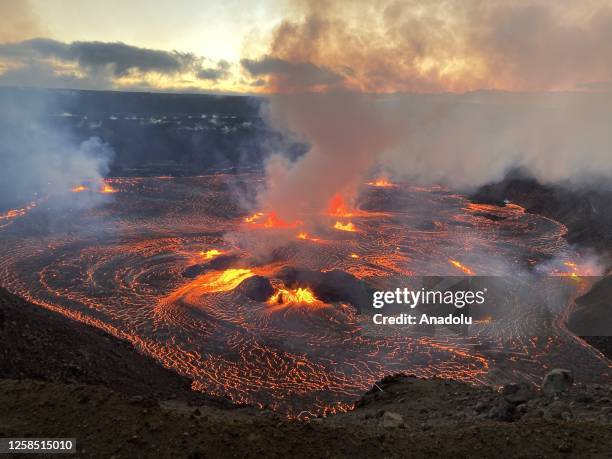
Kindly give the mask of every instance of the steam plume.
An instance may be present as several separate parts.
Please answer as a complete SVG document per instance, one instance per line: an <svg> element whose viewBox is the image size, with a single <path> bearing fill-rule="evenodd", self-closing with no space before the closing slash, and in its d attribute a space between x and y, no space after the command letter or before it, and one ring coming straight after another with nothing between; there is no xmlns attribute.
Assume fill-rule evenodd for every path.
<svg viewBox="0 0 612 459"><path fill-rule="evenodd" d="M282 93L272 98L267 116L271 123L301 137L312 147L309 153L294 164L274 158L268 166L269 188L260 198L261 206L288 215L305 208L322 209L333 194L355 188L373 166L384 166L395 175L423 183L441 183L466 190L500 178L510 167L523 166L543 182L576 181L612 176L609 149L612 139L608 125L612 115L612 93L604 91L612 80L611 39L612 9L604 2L577 3L564 8L554 4L537 2L473 2L358 2L353 9L343 2L295 2L294 14L278 27L265 57L243 61L244 68L255 76L266 75L269 91ZM482 91L459 94L406 94L412 92L467 91L493 87L515 92ZM309 78L299 78L298 69L310 69Z"/></svg>
<svg viewBox="0 0 612 459"><path fill-rule="evenodd" d="M108 171L114 154L112 148L96 137L81 141L73 137L70 132L51 123L49 114L52 113L52 102L49 98L40 103L22 103L19 90L7 90L2 93L2 102L0 110L0 131L2 139L0 146L0 163L4 166L0 170L0 206L6 208L25 203L44 196L52 198L49 202L56 206L75 206L75 198L69 190L83 181L99 182ZM93 205L100 197L94 194L86 194L78 198L78 205Z"/></svg>

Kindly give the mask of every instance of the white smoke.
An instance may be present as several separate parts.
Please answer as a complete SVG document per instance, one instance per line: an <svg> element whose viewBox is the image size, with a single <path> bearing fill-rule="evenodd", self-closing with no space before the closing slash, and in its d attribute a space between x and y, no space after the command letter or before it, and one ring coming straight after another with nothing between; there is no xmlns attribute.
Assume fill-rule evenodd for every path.
<svg viewBox="0 0 612 459"><path fill-rule="evenodd" d="M42 197L49 198L48 202L55 207L90 206L100 201L101 197L94 192L80 196L78 202L70 189L83 182L100 183L109 168L114 155L114 149L95 136L84 141L73 136L68 129L52 121L50 105L51 101L46 100L41 103L19 103L19 99L5 93L0 113L0 131L2 135L0 146L0 162L3 166L0 170L0 205L4 208L23 204Z"/></svg>

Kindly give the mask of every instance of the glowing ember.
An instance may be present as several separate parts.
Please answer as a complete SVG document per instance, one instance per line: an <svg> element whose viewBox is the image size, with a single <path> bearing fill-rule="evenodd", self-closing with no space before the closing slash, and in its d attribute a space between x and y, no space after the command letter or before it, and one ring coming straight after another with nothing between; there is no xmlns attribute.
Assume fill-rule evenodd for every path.
<svg viewBox="0 0 612 459"><path fill-rule="evenodd" d="M245 218L244 221L251 224L257 224L265 228L291 228L299 225L303 222L297 221L291 222L287 222L278 217L274 211L272 211L267 214L267 218L261 223L257 223L266 215L262 212L259 212Z"/></svg>
<svg viewBox="0 0 612 459"><path fill-rule="evenodd" d="M338 193L331 199L328 208L328 214L341 217L350 217L354 215L353 211L350 210L347 206L344 197Z"/></svg>
<svg viewBox="0 0 612 459"><path fill-rule="evenodd" d="M378 212L368 212L364 211L354 208L348 206L343 195L338 193L330 200L327 211L327 215L338 217L346 218L353 217L366 217L385 216L386 214Z"/></svg>
<svg viewBox="0 0 612 459"><path fill-rule="evenodd" d="M368 185L376 187L391 187L396 186L385 178L381 178L377 180L372 182L368 182Z"/></svg>
<svg viewBox="0 0 612 459"><path fill-rule="evenodd" d="M255 222L264 215L262 212L259 212L245 218L244 221L247 223L253 223Z"/></svg>
<svg viewBox="0 0 612 459"><path fill-rule="evenodd" d="M359 259L360 257L359 255L355 253L351 253L350 256L351 258L355 259Z"/></svg>
<svg viewBox="0 0 612 459"><path fill-rule="evenodd" d="M275 212L270 212L266 220L263 225L266 228L284 228L297 226L298 222L289 223L281 219L277 216Z"/></svg>
<svg viewBox="0 0 612 459"><path fill-rule="evenodd" d="M238 286L244 280L256 274L249 269L236 268L232 269L228 269L224 271L210 274L201 279L205 281L203 285L208 292L220 292L232 290Z"/></svg>
<svg viewBox="0 0 612 459"><path fill-rule="evenodd" d="M554 270L551 274L554 276L569 277L579 280L580 277L592 276L596 276L600 274L597 267L586 265L584 265L569 261L563 263L564 268Z"/></svg>
<svg viewBox="0 0 612 459"><path fill-rule="evenodd" d="M104 184L104 185L100 191L103 193L107 194L110 193L115 193L119 191L117 190L110 185L108 184Z"/></svg>
<svg viewBox="0 0 612 459"><path fill-rule="evenodd" d="M306 240L314 242L319 242L322 240L321 239L313 237L306 232L299 232L296 237L298 239L302 240Z"/></svg>
<svg viewBox="0 0 612 459"><path fill-rule="evenodd" d="M83 185L78 185L71 189L71 191L77 193L89 190L89 188Z"/></svg>
<svg viewBox="0 0 612 459"><path fill-rule="evenodd" d="M211 250L203 251L199 252L199 255L203 256L206 259L211 259L224 253L216 249L209 249Z"/></svg>
<svg viewBox="0 0 612 459"><path fill-rule="evenodd" d="M309 288L303 288L302 287L295 289L290 289L280 288L272 295L268 301L269 304L273 305L284 304L282 305L291 304L317 304L321 302L316 297L313 291Z"/></svg>
<svg viewBox="0 0 612 459"><path fill-rule="evenodd" d="M0 229L10 224L13 219L26 215L28 212L37 206L37 202L34 201L22 208L9 210L6 213L0 214Z"/></svg>
<svg viewBox="0 0 612 459"><path fill-rule="evenodd" d="M462 264L458 261L457 260L449 259L449 263L453 265L456 268L460 270L467 275L468 275L472 276L476 274L468 267Z"/></svg>
<svg viewBox="0 0 612 459"><path fill-rule="evenodd" d="M334 229L351 232L356 232L357 230L353 223L351 222L343 223L337 220L333 227Z"/></svg>

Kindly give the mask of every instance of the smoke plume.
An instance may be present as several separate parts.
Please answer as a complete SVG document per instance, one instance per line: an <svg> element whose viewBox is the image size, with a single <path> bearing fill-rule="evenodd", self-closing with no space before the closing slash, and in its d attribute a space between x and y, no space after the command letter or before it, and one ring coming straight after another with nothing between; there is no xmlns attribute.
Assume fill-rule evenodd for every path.
<svg viewBox="0 0 612 459"><path fill-rule="evenodd" d="M52 117L57 115L53 110L52 96L34 103L24 103L20 90L6 90L2 92L0 115L0 162L3 166L0 170L0 208L9 208L42 198L49 198L49 204L56 206L86 206L93 205L101 199L99 195L92 193L83 194L77 201L70 189L83 182L99 183L107 172L114 155L112 148L95 136L83 141L76 138L65 128L53 123Z"/></svg>
<svg viewBox="0 0 612 459"><path fill-rule="evenodd" d="M464 190L501 178L509 168L522 166L544 182L572 181L581 183L596 177L612 177L612 161L608 158L612 137L608 127L612 114L612 93L606 91L612 78L611 39L612 9L604 2L575 3L566 7L543 2L470 2L359 2L349 9L347 2L295 2L293 15L279 25L263 58L242 60L243 68L254 77L266 78L269 92L281 93L272 97L266 116L271 125L297 136L312 147L308 153L294 163L274 156L268 164L268 190L260 196L261 207L289 217L303 209L323 209L334 193L354 190L374 167L382 167L396 177L423 183L440 183ZM488 88L513 91L480 91ZM441 91L473 91L451 94Z"/></svg>

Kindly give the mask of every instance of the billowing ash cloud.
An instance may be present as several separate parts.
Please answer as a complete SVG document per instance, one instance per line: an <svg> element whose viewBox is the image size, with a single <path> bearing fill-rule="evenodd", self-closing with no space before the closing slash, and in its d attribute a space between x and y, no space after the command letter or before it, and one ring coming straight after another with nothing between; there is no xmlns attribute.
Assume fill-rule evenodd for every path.
<svg viewBox="0 0 612 459"><path fill-rule="evenodd" d="M114 153L111 147L96 137L81 141L72 136L70 132L53 125L48 118L48 107L46 103L25 105L21 102L18 90L11 92L6 90L1 93L0 116L0 165L0 208L5 209L45 197L49 198L48 202L54 206L86 206L93 205L101 199L98 193L86 193L77 197L70 190L85 181L99 187L102 179L109 169Z"/></svg>

